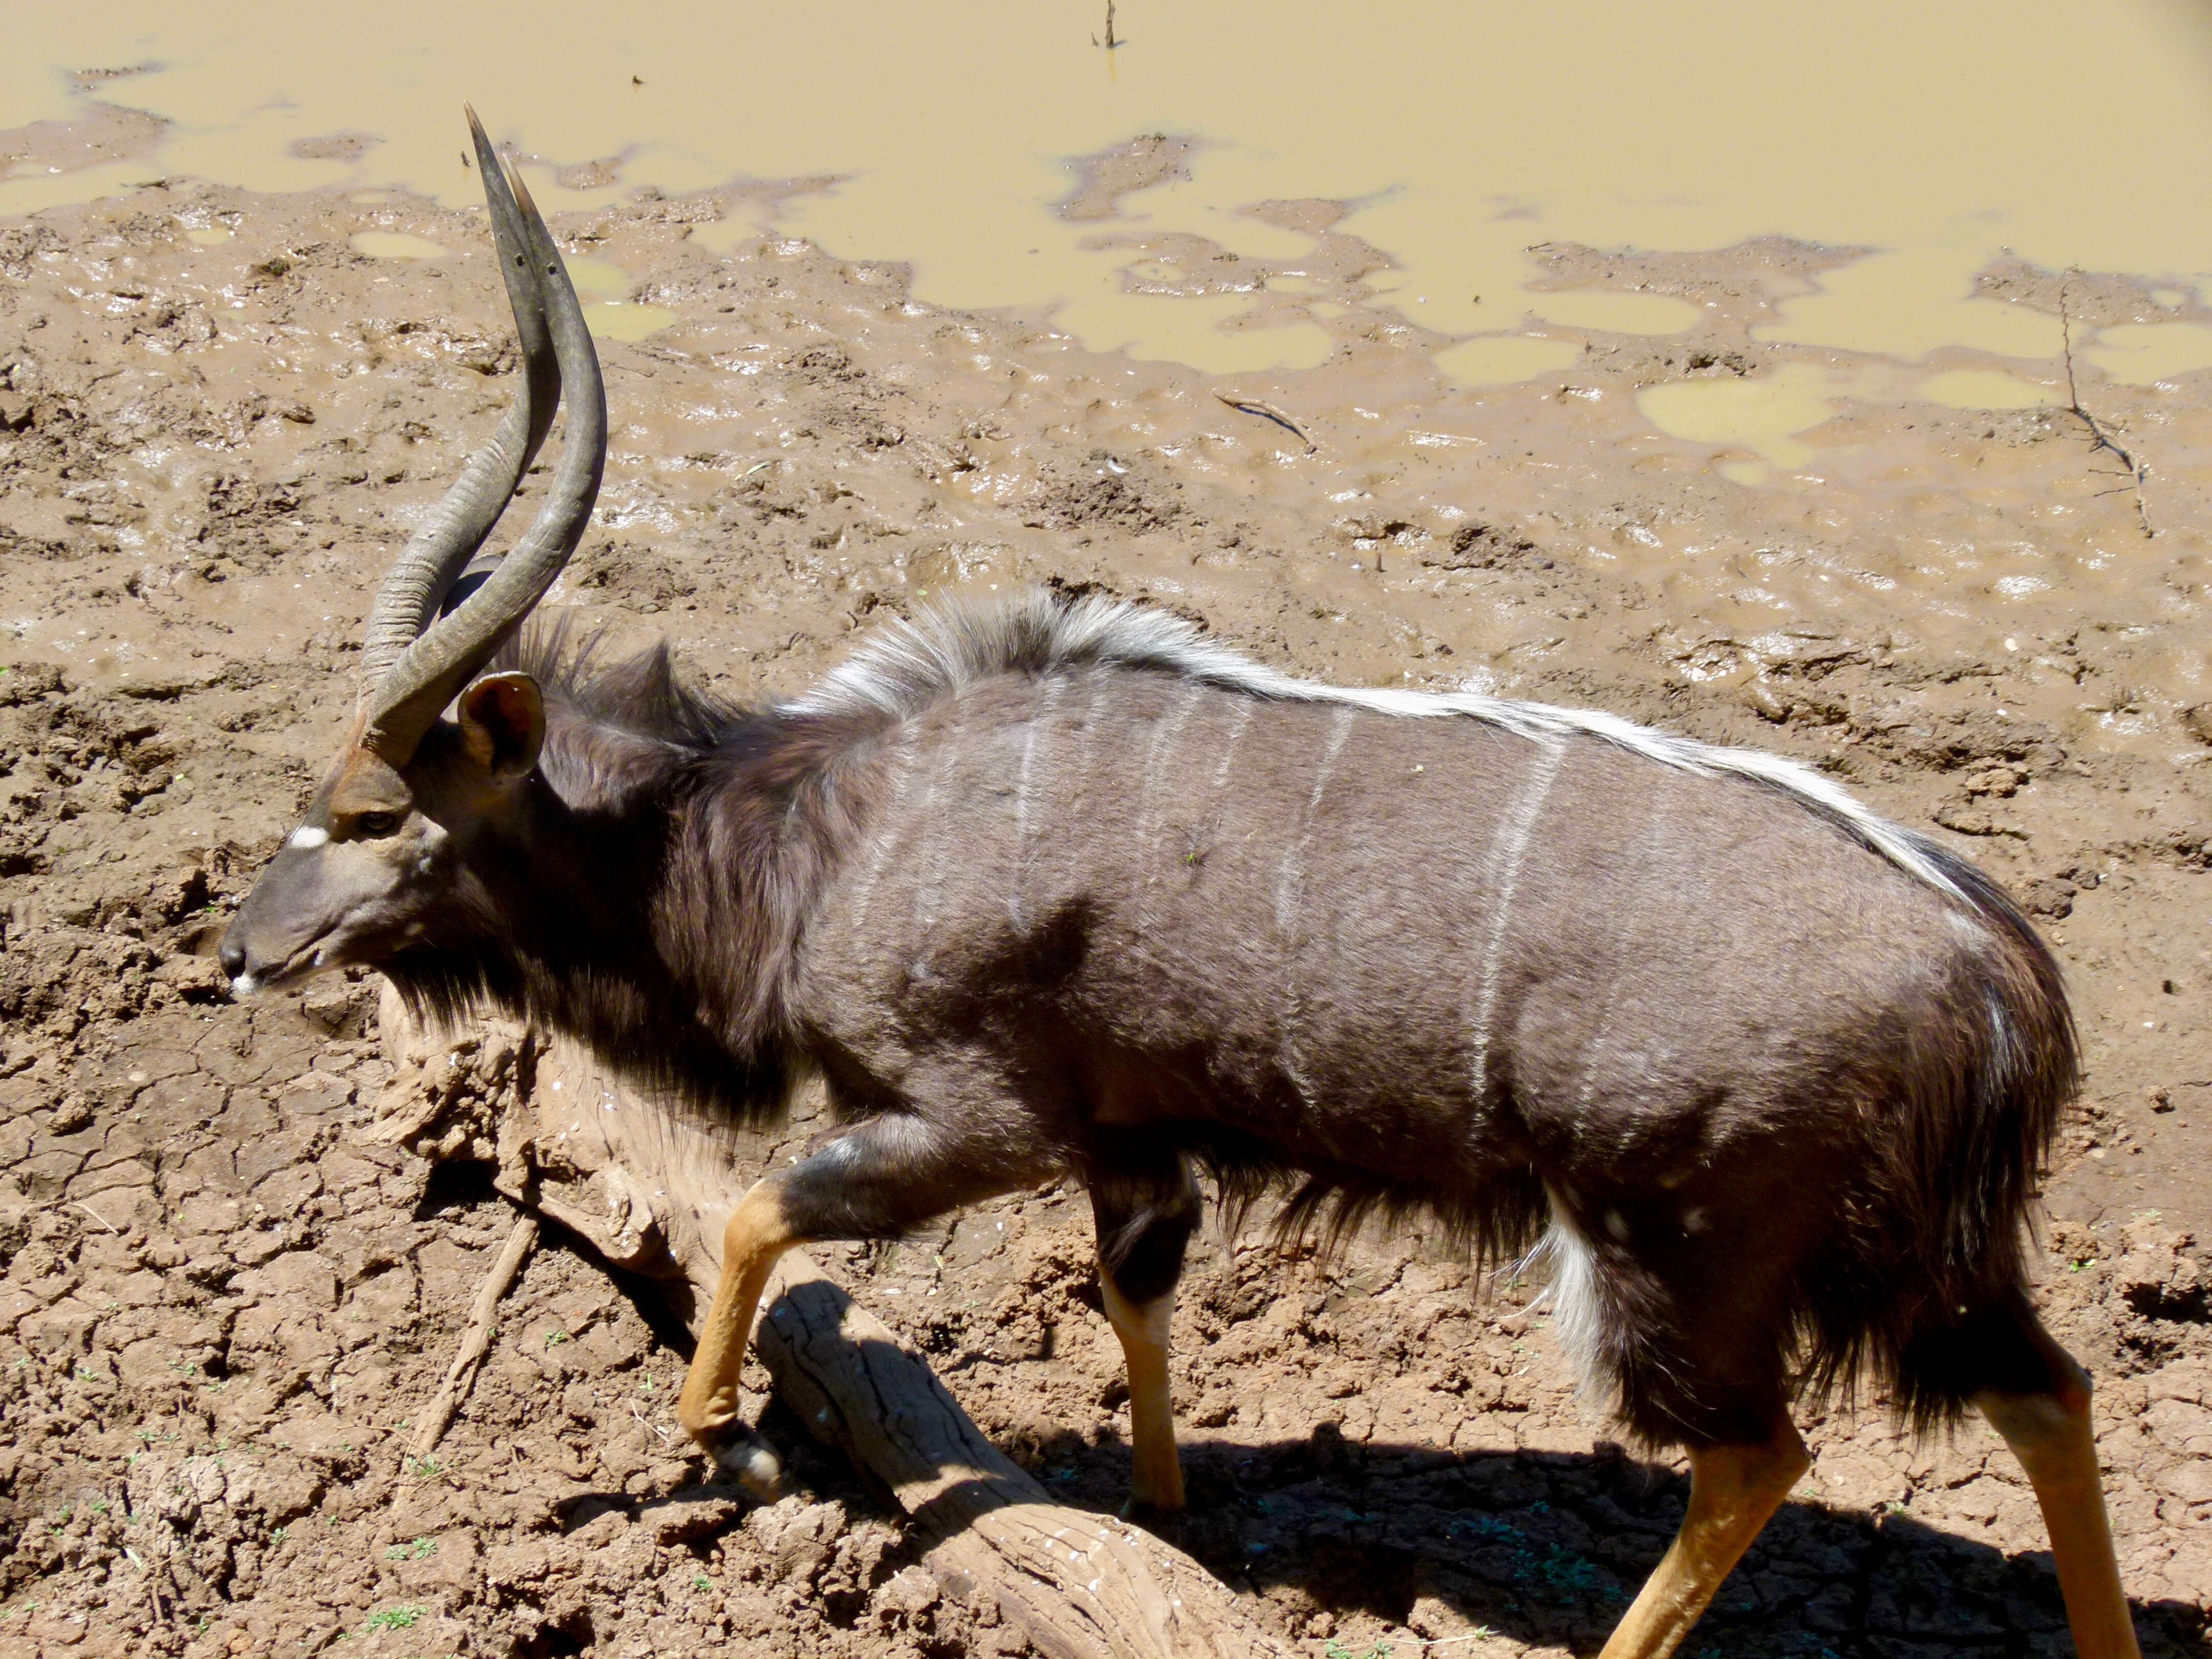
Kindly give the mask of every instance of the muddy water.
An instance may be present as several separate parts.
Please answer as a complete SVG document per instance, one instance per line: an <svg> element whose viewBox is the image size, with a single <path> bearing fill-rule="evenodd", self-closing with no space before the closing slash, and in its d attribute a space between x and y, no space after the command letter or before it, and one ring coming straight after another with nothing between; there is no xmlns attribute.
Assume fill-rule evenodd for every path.
<svg viewBox="0 0 2212 1659"><path fill-rule="evenodd" d="M460 161L456 111L466 97L538 163L541 193L554 208L608 200L643 185L689 191L738 176L838 180L788 201L781 224L846 257L912 260L919 298L944 304L1049 307L1084 344L1231 371L1318 364L1332 348L1311 312L1340 297L1243 277L1223 252L1294 266L1316 239L1250 214L1263 201L1321 198L1352 205L1339 228L1382 249L1395 266L1365 288L1428 330L1488 341L1445 358L1447 370L1480 385L1546 373L1585 331L1670 336L1698 319L1680 299L1597 284L1554 292L1526 250L1545 241L1698 250L1775 234L1863 252L1786 296L1760 338L1920 358L1946 345L2040 360L2058 349L2054 319L1975 293L1975 275L2006 248L2033 264L2153 274L2185 295L2212 267L2212 21L2185 0L1969 0L1937 9L1893 0L1778 22L1768 3L1371 4L1352 23L1320 2L1118 8L1118 47L1095 45L1104 10L1000 3L944 12L840 0L809 7L390 3L308 9L264 0L208 9L124 0L98 8L39 3L0 76L0 128L81 118L88 92L167 123L145 155L20 159L0 186L0 212L82 198L165 171L270 190L391 185L467 206L477 194ZM1070 191L1069 161L1150 131L1192 137L1186 174L1137 192L1114 219L1071 222L1050 210ZM1211 265L1162 286L1130 272L1178 235L1204 238ZM2205 356L2195 337L2126 345L2144 368ZM136 70L82 86L72 72ZM2095 111L2094 143L2069 112Z"/></svg>
<svg viewBox="0 0 2212 1659"><path fill-rule="evenodd" d="M2195 565L2212 483L2212 428L2197 374L2212 367L2212 52L2204 12L2170 3L1868 6L1781 30L1750 4L1368 7L1355 28L1318 4L1116 9L1122 43L1109 53L1073 12L1006 4L945 15L835 3L807 9L432 7L424 0L310 12L253 0L185 23L149 0L119 0L93 15L49 5L0 76L0 212L83 198L161 172L268 191L249 211L179 205L176 220L217 315L255 316L250 248L343 243L373 264L320 279L376 294L493 295L456 109L473 97L555 211L609 208L646 187L700 194L651 232L617 216L571 266L600 337L691 354L726 381L690 407L625 416L669 455L697 452L759 345L701 274L702 258L802 264L803 238L855 262L850 286L799 295L823 331L889 374L992 415L1032 402L1066 411L1051 428L1315 526L1377 524L1308 573L1347 612L1387 602L1433 619L1477 599L1449 572L1503 558L1515 537L1589 567L1651 609L1652 636L1684 675L1759 681L1823 629L1991 661L2072 637L2093 614L2130 640L2129 683L2095 708L2055 647L2043 714L2092 744L2180 762L2197 754L2179 712L2212 696ZM1515 638L1484 624L1458 668L1505 686L1559 643L1535 626ZM987 518L1025 464L1007 453L931 495ZM930 307L1006 307L1050 327L947 333ZM2078 389L2147 469L2139 488L2068 408ZM1285 415L1311 443L1218 400L1222 390ZM732 453L800 441L750 429L723 434ZM87 254L77 287L109 282L112 268ZM1471 526L1495 537L1443 559ZM2064 112L2098 112L2094 143Z"/></svg>

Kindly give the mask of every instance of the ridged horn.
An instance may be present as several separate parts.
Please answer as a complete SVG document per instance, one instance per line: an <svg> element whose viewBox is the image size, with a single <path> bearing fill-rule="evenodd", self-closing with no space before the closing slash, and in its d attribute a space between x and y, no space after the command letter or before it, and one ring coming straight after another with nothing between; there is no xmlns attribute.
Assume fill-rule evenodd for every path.
<svg viewBox="0 0 2212 1659"><path fill-rule="evenodd" d="M517 326L525 368L517 395L492 440L475 455L407 546L383 583L366 626L361 669L362 697L369 700L434 617L461 568L491 532L550 428L560 387L560 373L538 289L529 276L528 234L503 168L472 108L467 110L501 270Z"/></svg>
<svg viewBox="0 0 2212 1659"><path fill-rule="evenodd" d="M369 696L363 744L394 768L404 767L443 709L528 615L560 574L585 532L601 480L607 435L604 391L594 348L557 248L519 176L508 175L526 255L524 266L550 334L567 416L562 458L537 520L494 573L454 612L440 619L411 644ZM447 580L468 550L446 555ZM442 584L429 594L429 609L434 612L444 590Z"/></svg>

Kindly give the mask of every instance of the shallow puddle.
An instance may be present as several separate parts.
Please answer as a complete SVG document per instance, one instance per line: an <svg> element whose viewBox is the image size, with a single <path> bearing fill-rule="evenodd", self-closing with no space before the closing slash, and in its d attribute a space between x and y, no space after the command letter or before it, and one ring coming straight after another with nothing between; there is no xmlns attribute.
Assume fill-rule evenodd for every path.
<svg viewBox="0 0 2212 1659"><path fill-rule="evenodd" d="M2212 368L2212 328L2188 322L2118 325L2101 331L2095 344L2081 354L2113 380L2133 385L2150 385L2175 375Z"/></svg>
<svg viewBox="0 0 2212 1659"><path fill-rule="evenodd" d="M662 307L613 301L586 301L581 307L588 331L595 337L620 341L638 341L670 326L678 320L677 313Z"/></svg>
<svg viewBox="0 0 2212 1659"><path fill-rule="evenodd" d="M1724 452L1749 451L1759 462L1723 457L1723 472L1738 483L1762 481L1767 468L1795 469L1810 462L1815 451L1796 435L1830 420L1838 411L1836 376L1817 365L1790 362L1768 377L1739 379L1726 377L1680 381L1646 388L1638 395L1638 406L1647 420L1671 436L1721 447Z"/></svg>
<svg viewBox="0 0 2212 1659"><path fill-rule="evenodd" d="M92 94L168 124L155 143L21 154L0 181L0 213L25 212L172 173L268 189L392 189L473 205L459 106L472 98L553 210L610 202L644 185L684 192L742 177L826 181L785 199L776 224L848 258L912 261L924 301L1050 308L1082 343L1225 371L1310 365L1328 356L1337 307L1374 300L1440 335L1492 341L1446 353L1449 372L1488 385L1516 362L1549 373L1559 352L1524 337L1524 319L1602 334L1663 336L1695 326L1697 306L1596 275L1584 289L1535 288L1543 243L1701 250L1777 234L1863 252L1782 304L1760 338L1921 359L1946 345L2041 361L2059 349L2051 317L1976 291L1975 276L2007 249L2035 266L2144 273L2187 295L2212 264L2212 170L2156 161L2212 150L2212 16L2181 0L1966 0L1940 9L1889 0L1776 22L1769 7L1733 0L1693 8L1592 0L1560 8L1381 1L1352 17L1317 1L1120 8L1115 51L1094 44L1103 17L999 0L948 14L844 1L782 9L437 4L404 0L354 14L257 0L208 10L121 0L97 8L40 8L0 69L0 130L85 118ZM1070 162L1148 133L1189 136L1183 161L1079 222L1054 213L1077 182ZM1324 240L1254 205L1318 199L1350 204L1338 225L1395 263L1376 283L1302 268ZM2212 335L2106 340L2084 356L2113 374L2156 378L2212 362ZM1200 243L1200 290L1149 294L1134 270ZM764 228L751 220L699 233L709 247ZM2052 111L2096 110L2096 143ZM1266 288L1270 307L1231 303Z"/></svg>
<svg viewBox="0 0 2212 1659"><path fill-rule="evenodd" d="M630 273L612 261L592 256L568 254L563 256L564 265L578 295L587 301L610 299L627 294L635 279Z"/></svg>
<svg viewBox="0 0 2212 1659"><path fill-rule="evenodd" d="M1997 252L1977 239L1948 238L1937 246L1900 248L1872 254L1817 278L1817 292L1781 302L1779 319L1753 331L1760 341L1830 348L1918 360L1943 346L1958 346L2002 356L2033 359L2057 358L2063 349L2060 321L2049 313L1976 294L1976 277Z"/></svg>
<svg viewBox="0 0 2212 1659"><path fill-rule="evenodd" d="M1510 384L1567 369L1581 355L1581 344L1574 340L1519 335L1485 335L1448 348L1437 355L1437 365L1455 380L1472 386Z"/></svg>

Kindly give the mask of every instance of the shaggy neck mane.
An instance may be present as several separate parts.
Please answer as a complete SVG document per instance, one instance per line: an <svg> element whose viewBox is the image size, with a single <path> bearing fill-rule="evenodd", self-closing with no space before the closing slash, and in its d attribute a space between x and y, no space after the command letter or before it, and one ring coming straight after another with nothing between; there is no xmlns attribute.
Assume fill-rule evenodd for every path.
<svg viewBox="0 0 2212 1659"><path fill-rule="evenodd" d="M389 969L403 996L447 1019L483 1000L578 1039L627 1078L716 1121L760 1121L779 1110L804 1062L788 1014L790 986L812 902L858 833L856 772L886 721L878 716L744 708L719 701L680 680L664 646L600 669L594 638L574 642L561 622L526 629L495 665L532 674L544 693L548 723L526 846L492 842L471 859L471 945L409 952Z"/></svg>

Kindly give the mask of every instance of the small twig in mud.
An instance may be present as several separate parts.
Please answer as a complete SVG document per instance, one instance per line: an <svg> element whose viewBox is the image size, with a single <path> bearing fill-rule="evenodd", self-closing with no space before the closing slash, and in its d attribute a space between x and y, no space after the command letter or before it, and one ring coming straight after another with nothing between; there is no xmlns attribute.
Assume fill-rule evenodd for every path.
<svg viewBox="0 0 2212 1659"><path fill-rule="evenodd" d="M79 1200L74 1202L76 1207L82 1210L89 1215L111 1234L118 1234L120 1231L108 1222L88 1203Z"/></svg>
<svg viewBox="0 0 2212 1659"><path fill-rule="evenodd" d="M425 1460L438 1443L472 1383L476 1371L489 1349L497 1306L514 1281L539 1234L537 1218L526 1216L520 1218L481 1286L457 1354L440 1393L426 1416L410 1451L415 1460Z"/></svg>
<svg viewBox="0 0 2212 1659"><path fill-rule="evenodd" d="M2064 368L2070 410L2082 420L2092 438L2092 453L2107 449L2118 459L2129 474L2142 531L2148 539L2157 535L2148 519L2144 489L2148 469L2118 443L2081 401L2075 381L2071 342L2070 319L2065 279L2062 278L2059 293Z"/></svg>
<svg viewBox="0 0 2212 1659"><path fill-rule="evenodd" d="M1112 51L1122 43L1116 38L1115 31L1115 0L1107 0L1104 37L1103 44L1096 35L1091 37L1094 46L1103 45L1105 50Z"/></svg>
<svg viewBox="0 0 2212 1659"><path fill-rule="evenodd" d="M1317 445L1281 410L1268 404L1255 400L1239 398L1217 393L1218 400L1231 409L1270 421L1287 430L1306 445L1308 454L1317 453Z"/></svg>
<svg viewBox="0 0 2212 1659"><path fill-rule="evenodd" d="M163 1569L163 1551L155 1551L155 1559L150 1560L139 1557L135 1550L126 1546L126 1555L139 1565L145 1574L154 1625L157 1627L168 1622L168 1614L161 1591L160 1582Z"/></svg>

